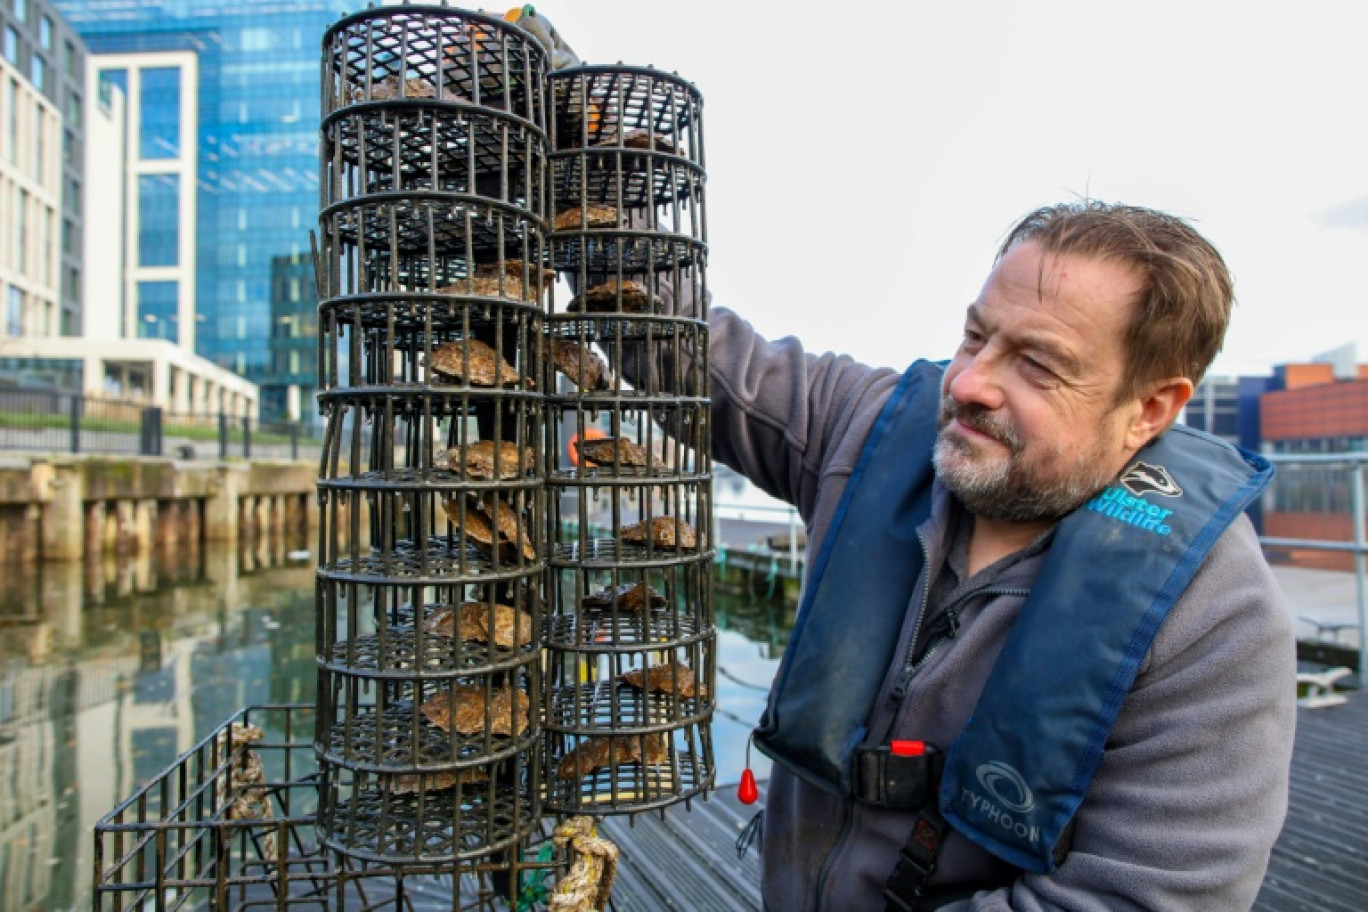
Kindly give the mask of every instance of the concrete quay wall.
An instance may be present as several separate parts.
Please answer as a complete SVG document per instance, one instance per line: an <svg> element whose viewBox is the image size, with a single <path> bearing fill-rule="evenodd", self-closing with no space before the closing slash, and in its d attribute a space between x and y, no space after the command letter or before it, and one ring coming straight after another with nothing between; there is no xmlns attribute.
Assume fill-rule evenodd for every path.
<svg viewBox="0 0 1368 912"><path fill-rule="evenodd" d="M63 456L0 460L0 562L79 561L88 553L143 553L152 547L174 547L177 542L230 542L293 530L317 528L316 465L296 462L205 463L151 457Z"/></svg>

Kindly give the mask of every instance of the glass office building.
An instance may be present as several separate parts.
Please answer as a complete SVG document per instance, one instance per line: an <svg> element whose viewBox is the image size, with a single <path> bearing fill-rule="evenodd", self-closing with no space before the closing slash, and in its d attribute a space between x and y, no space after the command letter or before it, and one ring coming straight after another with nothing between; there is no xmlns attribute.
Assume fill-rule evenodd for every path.
<svg viewBox="0 0 1368 912"><path fill-rule="evenodd" d="M136 228L130 234L139 334L193 343L196 353L261 385L262 418L315 414L316 354L306 336L316 324L313 281L290 281L310 262L308 232L315 224L318 206L317 157L320 45L323 32L341 16L369 5L362 0L59 0L55 4L85 41L103 78L124 88L129 98L129 157L135 161L128 202Z"/></svg>

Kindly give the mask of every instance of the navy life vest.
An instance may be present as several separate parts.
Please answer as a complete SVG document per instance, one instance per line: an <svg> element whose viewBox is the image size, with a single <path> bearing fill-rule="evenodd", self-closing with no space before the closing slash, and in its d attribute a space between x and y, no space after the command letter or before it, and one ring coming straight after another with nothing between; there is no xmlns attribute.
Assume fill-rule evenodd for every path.
<svg viewBox="0 0 1368 912"><path fill-rule="evenodd" d="M1273 469L1267 461L1205 434L1177 425L1140 451L1118 480L1060 522L1037 578L966 726L949 750L939 795L940 811L955 829L991 853L1025 870L1044 873L1055 869L1053 850L1091 783L1116 718L1160 626L1218 538L1269 481ZM809 574L793 631L754 739L757 747L799 777L834 794L851 795L854 752L867 737L866 722L888 668L924 561L915 530L931 515L932 459L943 366L923 361L909 367L872 429Z"/></svg>

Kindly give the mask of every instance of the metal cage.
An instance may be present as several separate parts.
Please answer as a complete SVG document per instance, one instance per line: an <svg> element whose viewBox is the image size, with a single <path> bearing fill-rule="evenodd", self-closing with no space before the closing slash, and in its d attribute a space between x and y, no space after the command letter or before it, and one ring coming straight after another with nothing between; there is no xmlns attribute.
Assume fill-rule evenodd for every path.
<svg viewBox="0 0 1368 912"><path fill-rule="evenodd" d="M714 708L715 632L711 601L712 528L706 306L706 244L701 99L691 84L644 67L577 67L552 74L552 258L576 292L564 308L547 317L547 531L550 536L545 785L547 808L563 813L628 813L661 807L705 793L714 781L710 722Z"/></svg>
<svg viewBox="0 0 1368 912"><path fill-rule="evenodd" d="M320 470L321 512L317 594L318 678L315 748L321 772L317 831L323 844L357 863L460 868L515 855L541 820L542 652L545 601L543 323L554 276L547 268L546 53L530 36L496 18L444 7L374 9L339 21L324 38L319 239L321 408L327 424Z"/></svg>

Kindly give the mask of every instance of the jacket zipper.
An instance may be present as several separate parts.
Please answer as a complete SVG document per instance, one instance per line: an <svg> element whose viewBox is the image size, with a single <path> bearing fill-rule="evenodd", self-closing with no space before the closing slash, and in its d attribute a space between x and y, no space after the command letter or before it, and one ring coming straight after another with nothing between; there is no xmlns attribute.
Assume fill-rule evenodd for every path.
<svg viewBox="0 0 1368 912"><path fill-rule="evenodd" d="M919 529L916 535L922 552L924 572L926 576L926 583L921 601L918 607L911 633L907 663L890 696L890 706L896 707L905 695L908 684L913 674L936 649L940 643L929 644L923 663L919 663L913 668L912 658L929 603L932 587L929 553L925 540Z"/></svg>
<svg viewBox="0 0 1368 912"><path fill-rule="evenodd" d="M848 837L853 824L853 809L851 801L844 801L842 805L842 821L841 830L826 857L819 874L814 907L814 912L821 912L825 905L825 892L827 880L835 858L843 846Z"/></svg>
<svg viewBox="0 0 1368 912"><path fill-rule="evenodd" d="M905 696L912 679L921 670L946 642L954 638L959 628L958 608L971 598L978 596L1006 596L1027 597L1030 589L988 586L965 593L945 609L950 628L947 634L937 637L930 642L919 661L914 659L916 645L929 603L932 586L928 571L928 579L915 617L905 666L889 697L890 707L896 712ZM835 860L849 835L853 822L853 810L851 802L847 801L843 803L841 830L823 862L817 885L814 912L821 912L825 905L825 889ZM923 535L918 529L917 536L922 553L924 568L930 565L929 552Z"/></svg>
<svg viewBox="0 0 1368 912"><path fill-rule="evenodd" d="M929 643L920 659L914 659L915 645L926 604L919 610L914 638L902 673L890 694L890 706L895 708L900 705L913 678L923 668L945 643L954 638L959 628L959 608L971 598L983 596L1008 596L1025 597L1029 595L1029 589L987 586L965 593L944 609L950 628L948 633L937 637ZM929 585L927 591L929 599Z"/></svg>
<svg viewBox="0 0 1368 912"><path fill-rule="evenodd" d="M842 804L842 825L841 830L823 862L818 879L814 912L821 912L825 903L825 891L829 875L835 859L843 847L853 823L853 810L850 800ZM914 621L911 641L914 647L929 601L931 587L929 578ZM921 531L917 530L916 534L923 560L923 567L929 567L930 563L928 547Z"/></svg>

